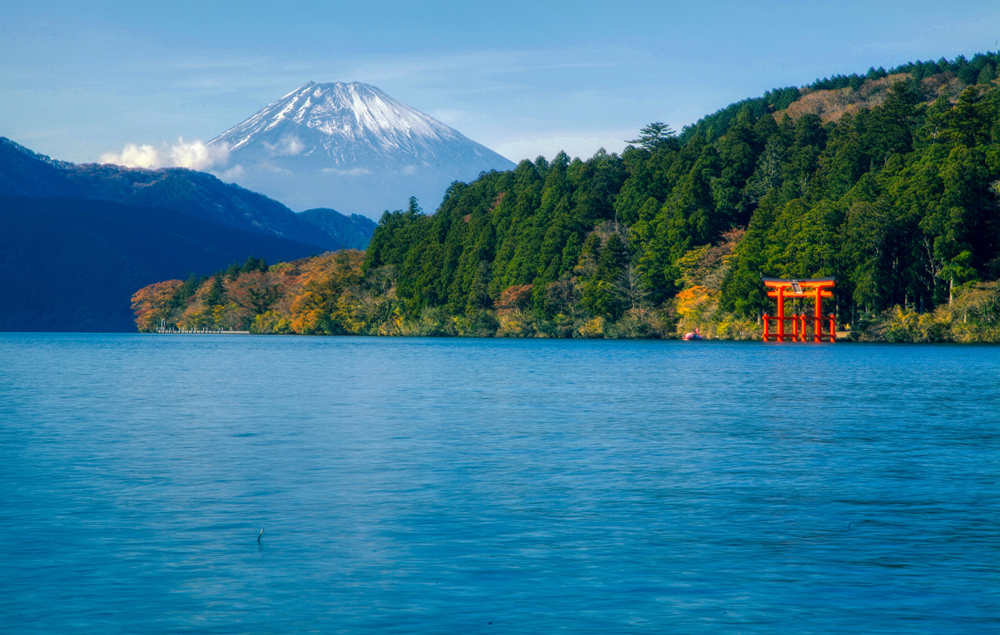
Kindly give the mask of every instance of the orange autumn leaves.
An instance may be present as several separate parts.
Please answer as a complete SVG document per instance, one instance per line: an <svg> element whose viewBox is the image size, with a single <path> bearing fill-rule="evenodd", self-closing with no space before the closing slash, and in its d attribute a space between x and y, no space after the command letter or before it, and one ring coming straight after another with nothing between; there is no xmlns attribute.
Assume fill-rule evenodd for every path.
<svg viewBox="0 0 1000 635"><path fill-rule="evenodd" d="M148 285L132 296L132 303L138 329L143 332L156 331L162 319L168 327L184 330L199 329L247 330L257 333L342 334L365 332L371 317L387 313L364 287L361 267L365 254L355 250L344 250L294 262L275 265L266 270L240 273L234 277L218 274L199 283L190 295L184 297L185 282L174 280ZM391 301L395 294L382 291L382 302Z"/></svg>
<svg viewBox="0 0 1000 635"><path fill-rule="evenodd" d="M132 297L132 308L136 315L136 323L140 332L147 332L154 331L159 327L161 319L169 319L171 304L178 290L184 283L179 280L170 280L149 285L135 293Z"/></svg>

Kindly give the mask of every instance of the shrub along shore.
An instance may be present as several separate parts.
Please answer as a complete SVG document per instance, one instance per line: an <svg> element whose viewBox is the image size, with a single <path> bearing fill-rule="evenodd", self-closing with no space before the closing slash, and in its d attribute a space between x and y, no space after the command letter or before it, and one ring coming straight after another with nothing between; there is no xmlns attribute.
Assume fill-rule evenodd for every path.
<svg viewBox="0 0 1000 635"><path fill-rule="evenodd" d="M248 331L257 334L509 337L631 338L669 339L698 328L706 339L759 340L762 335L760 321L719 311L718 300L706 287L692 286L661 307L651 307L639 302L614 320L581 312L542 318L530 307L532 284L507 288L494 309L484 309L472 315L452 316L440 308L426 307L414 316L408 316L396 293L397 282L394 268L385 266L366 275L362 270L363 252L347 250L269 267L257 258L208 278L166 281L145 287L132 298L140 332L155 332L162 323L180 330ZM952 302L924 314L911 307L896 306L878 313L863 312L839 323L851 340L866 342L1000 342L1000 286L995 282L966 284L955 293ZM788 309L808 313L809 307L788 305Z"/></svg>

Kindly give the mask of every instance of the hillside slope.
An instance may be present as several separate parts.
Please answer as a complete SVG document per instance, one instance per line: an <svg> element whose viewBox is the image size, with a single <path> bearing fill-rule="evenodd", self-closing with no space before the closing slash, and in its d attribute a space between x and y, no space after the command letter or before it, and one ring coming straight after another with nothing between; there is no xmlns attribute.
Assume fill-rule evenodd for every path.
<svg viewBox="0 0 1000 635"><path fill-rule="evenodd" d="M353 214L349 217L334 210L326 208L317 208L300 212L299 217L327 233L333 240L338 242L338 249L355 249L362 250L366 249L377 224L367 217Z"/></svg>
<svg viewBox="0 0 1000 635"><path fill-rule="evenodd" d="M301 258L323 251L316 246L267 235L223 227L171 210L101 201L54 197L36 198L0 195L0 311L0 331L72 331L135 332L130 296L141 287L159 280L209 274L252 254L272 262Z"/></svg>
<svg viewBox="0 0 1000 635"><path fill-rule="evenodd" d="M235 185L225 184L213 175L180 168L151 170L110 165L86 164L80 165L57 161L31 151L8 139L0 137L0 194L40 197L56 196L109 201L131 205L153 206L178 211L214 224L255 233L265 234L315 245L323 249L336 249L340 242L297 216L281 203Z"/></svg>
<svg viewBox="0 0 1000 635"><path fill-rule="evenodd" d="M780 88L766 92L763 96L739 101L702 118L695 123L685 127L679 137L685 143L694 135L700 135L710 142L716 140L726 133L741 111L746 110L756 119L766 114L773 114L779 123L786 113L795 121L804 114L817 114L823 122L836 121L846 113L879 106L892 84L901 79L914 81L913 93L920 96L919 101L930 103L941 97L954 103L965 88L974 85L987 85L997 77L997 70L1000 65L1000 53L978 53L970 59L960 56L952 60L942 59L935 61L905 63L890 70L871 68L864 74L838 75L816 81L806 86Z"/></svg>

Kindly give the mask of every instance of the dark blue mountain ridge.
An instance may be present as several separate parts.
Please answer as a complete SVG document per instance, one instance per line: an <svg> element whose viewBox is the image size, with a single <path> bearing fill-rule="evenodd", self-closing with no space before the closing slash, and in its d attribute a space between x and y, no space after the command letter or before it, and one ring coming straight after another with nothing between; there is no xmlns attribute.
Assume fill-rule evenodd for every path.
<svg viewBox="0 0 1000 635"><path fill-rule="evenodd" d="M373 220L358 214L345 215L335 210L327 208L317 208L298 212L299 217L324 231L336 241L340 241L338 248L351 248L364 250L367 246L377 225Z"/></svg>
<svg viewBox="0 0 1000 635"><path fill-rule="evenodd" d="M164 280L208 275L253 256L273 262L294 260L338 248L365 248L375 226L371 220L350 218L331 210L300 217L279 202L235 185L228 185L209 174L179 168L150 170L57 161L0 136L0 331L135 331L129 298L141 287Z"/></svg>
<svg viewBox="0 0 1000 635"><path fill-rule="evenodd" d="M0 195L0 331L115 332L135 332L130 297L139 289L154 282L213 274L252 255L273 263L306 257L322 252L319 247L266 234L225 227L173 210L96 200L53 196L35 197Z"/></svg>
<svg viewBox="0 0 1000 635"><path fill-rule="evenodd" d="M144 169L123 167L110 164L77 164L55 160L32 151L4 137L0 137L0 194L39 197L61 196L171 209L221 226L274 236L319 247L320 251L336 249L346 245L363 248L368 242L329 234L277 201L237 185L224 183L213 175L183 168ZM345 217L343 223L349 226L351 222Z"/></svg>

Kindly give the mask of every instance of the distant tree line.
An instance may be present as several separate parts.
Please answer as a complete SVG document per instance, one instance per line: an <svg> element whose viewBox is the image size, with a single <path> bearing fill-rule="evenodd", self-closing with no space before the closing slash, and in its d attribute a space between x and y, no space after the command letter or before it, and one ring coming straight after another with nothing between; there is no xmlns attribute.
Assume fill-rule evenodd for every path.
<svg viewBox="0 0 1000 635"><path fill-rule="evenodd" d="M832 90L847 88L858 90L866 81L881 79L890 75L907 74L916 82L935 75L952 75L965 85L981 84L986 85L995 80L1000 60L1000 52L990 52L976 55L970 60L961 55L950 61L943 58L937 61L913 62L904 64L887 71L883 68L871 68L864 74L837 75L819 80L801 88L789 87L768 91L763 97L747 99L733 104L701 119L694 124L685 127L680 136L683 141L698 133L710 141L722 137L740 112L747 106L756 119L764 114L782 111L799 99L803 91Z"/></svg>

